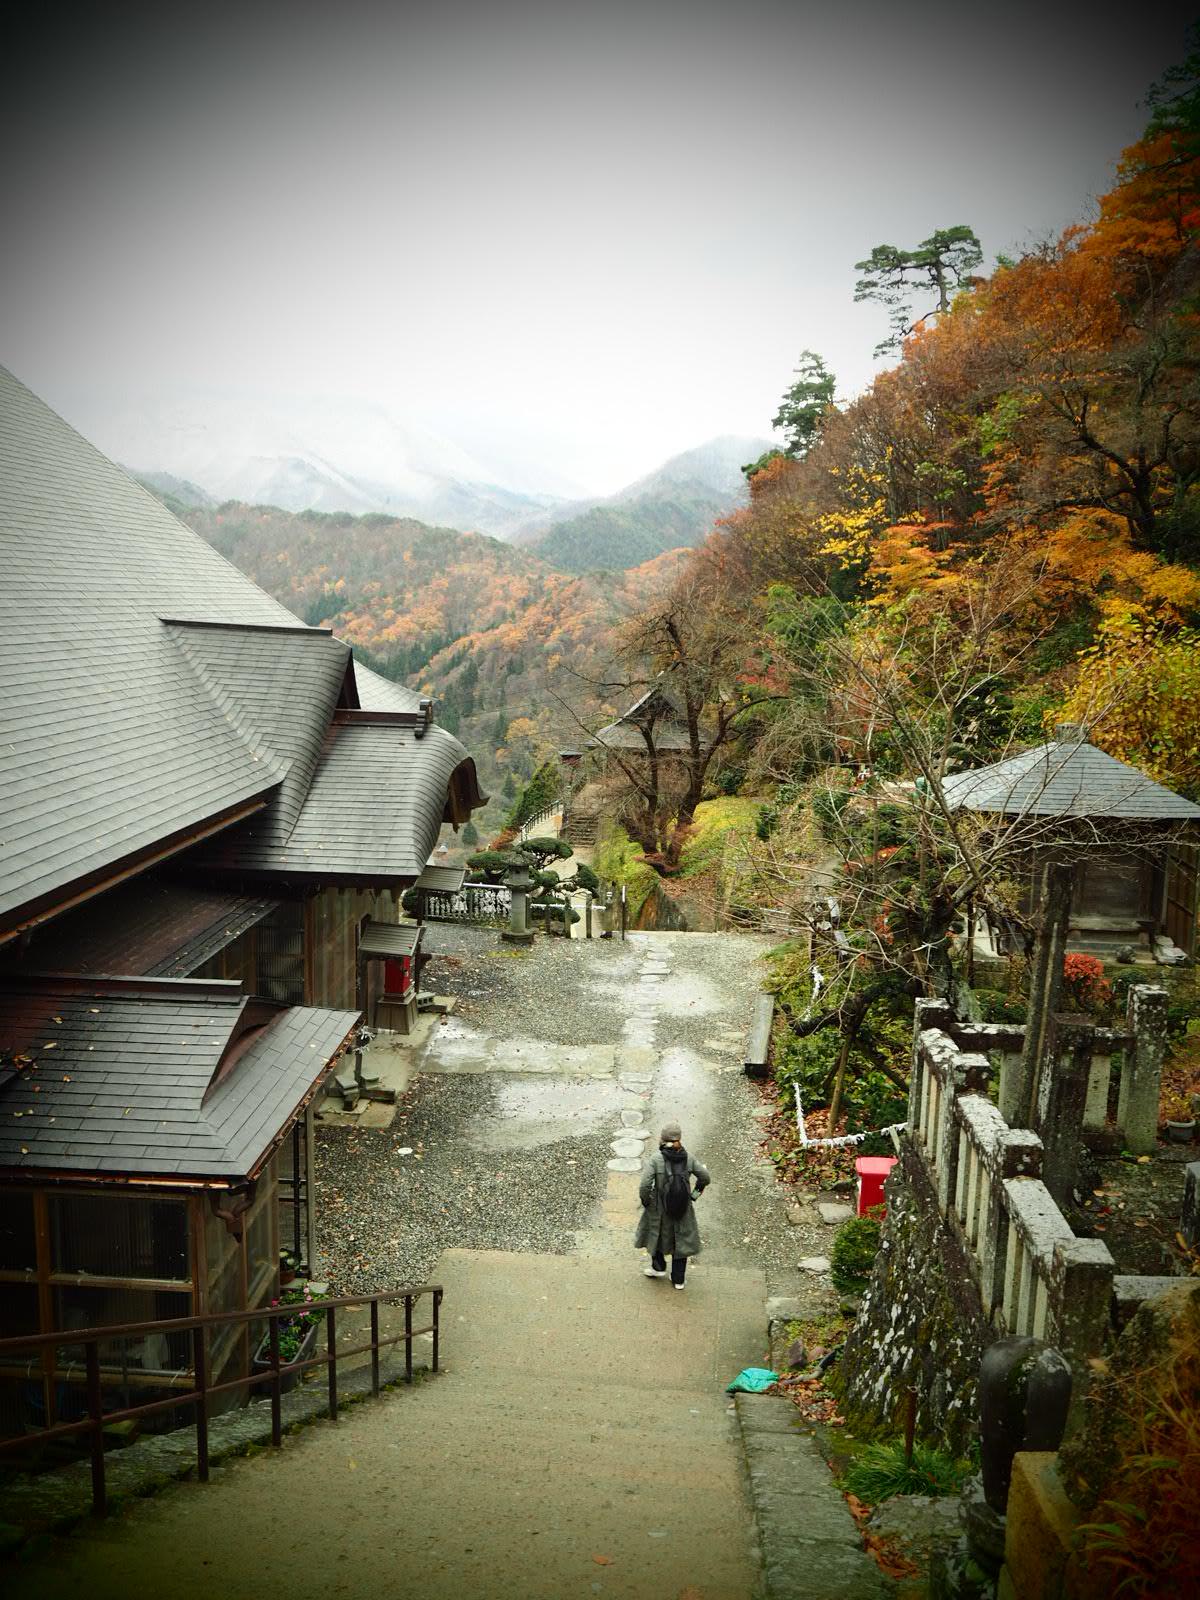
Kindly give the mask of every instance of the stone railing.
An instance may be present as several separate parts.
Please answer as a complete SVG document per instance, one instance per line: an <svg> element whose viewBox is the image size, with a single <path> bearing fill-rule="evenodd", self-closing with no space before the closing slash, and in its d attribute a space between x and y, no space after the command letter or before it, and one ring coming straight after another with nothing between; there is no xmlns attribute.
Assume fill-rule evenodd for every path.
<svg viewBox="0 0 1200 1600"><path fill-rule="evenodd" d="M931 1019L944 1020L946 1010L937 1002L919 1001L915 1027L908 1125L910 1144L923 1166L941 1215L955 1236L979 1294L982 1311L998 1335L1032 1335L1049 1341L1061 1349L1081 1378L1087 1361L1102 1350L1107 1331L1115 1265L1104 1242L1076 1237L1042 1179L1044 1142L1030 1130L1012 1127L984 1092L993 1070L986 1054L966 1050L942 1028L925 1026Z"/></svg>

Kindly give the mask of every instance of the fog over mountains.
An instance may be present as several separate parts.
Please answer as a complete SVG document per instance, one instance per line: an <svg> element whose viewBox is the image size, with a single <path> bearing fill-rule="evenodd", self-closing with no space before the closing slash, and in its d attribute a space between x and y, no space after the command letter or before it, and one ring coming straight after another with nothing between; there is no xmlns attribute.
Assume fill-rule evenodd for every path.
<svg viewBox="0 0 1200 1600"><path fill-rule="evenodd" d="M308 400L250 401L224 398L108 407L79 419L79 407L70 416L89 438L137 475L186 500L274 505L280 509L385 513L507 537L531 517L555 505L557 497L497 479L497 474L455 443L396 415L381 404Z"/></svg>
<svg viewBox="0 0 1200 1600"><path fill-rule="evenodd" d="M198 399L74 408L72 418L85 434L144 480L186 504L203 505L235 500L293 511L377 513L519 541L564 570L630 566L677 545L695 544L745 493L740 466L770 447L766 439L723 437L683 453L613 496L567 499L545 486L561 487L552 461L536 483L530 470L501 469L451 440L372 402L294 398L263 401L203 396Z"/></svg>

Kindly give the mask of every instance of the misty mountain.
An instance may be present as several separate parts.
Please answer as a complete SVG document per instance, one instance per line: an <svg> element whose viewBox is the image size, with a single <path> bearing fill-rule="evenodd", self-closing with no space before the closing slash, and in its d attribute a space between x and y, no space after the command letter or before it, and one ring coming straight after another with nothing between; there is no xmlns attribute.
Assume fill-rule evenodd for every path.
<svg viewBox="0 0 1200 1600"><path fill-rule="evenodd" d="M668 550L700 543L716 521L742 503L747 489L741 467L772 447L768 440L724 435L669 459L660 467L610 497L558 506L521 529L517 540L559 571L582 572L599 569L624 570L649 561Z"/></svg>
<svg viewBox="0 0 1200 1600"><path fill-rule="evenodd" d="M495 474L455 443L370 402L301 398L265 399L209 395L172 401L105 406L90 415L85 404L72 409L71 421L134 474L184 505L238 501L294 511L374 513L475 530L503 537L557 503L557 497L529 491L523 484L495 482Z"/></svg>

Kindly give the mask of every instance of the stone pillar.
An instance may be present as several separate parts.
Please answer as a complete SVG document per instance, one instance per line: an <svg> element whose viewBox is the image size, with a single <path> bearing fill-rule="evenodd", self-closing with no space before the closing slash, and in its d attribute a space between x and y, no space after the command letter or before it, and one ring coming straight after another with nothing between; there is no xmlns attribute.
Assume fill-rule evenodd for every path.
<svg viewBox="0 0 1200 1600"><path fill-rule="evenodd" d="M1043 1180L1059 1207L1067 1210L1076 1184L1091 1061L1091 1040L1088 1030L1072 1030L1061 1037L1059 1049L1044 1052L1039 1072L1038 1114L1036 1129L1044 1145Z"/></svg>
<svg viewBox="0 0 1200 1600"><path fill-rule="evenodd" d="M1050 1049L1054 1014L1058 1007L1071 902L1073 869L1061 863L1053 863L1044 870L1039 930L1033 956L1027 1026L1019 1070L1009 1075L1000 1109L1010 1127L1034 1126L1039 1065Z"/></svg>
<svg viewBox="0 0 1200 1600"><path fill-rule="evenodd" d="M937 998L919 998L915 1001L910 1072L910 1085L907 1130L910 1137L915 1137L920 1124L921 1109L925 1070L922 1054L921 1036L925 1030L946 1027L952 1019L952 1013L944 1001Z"/></svg>
<svg viewBox="0 0 1200 1600"><path fill-rule="evenodd" d="M1105 1127L1107 1119L1109 1090L1111 1073L1111 1054L1098 1052L1093 1045L1088 1081L1083 1126L1090 1131L1099 1132Z"/></svg>
<svg viewBox="0 0 1200 1600"><path fill-rule="evenodd" d="M1107 1245L1102 1240L1075 1238L1056 1242L1052 1259L1048 1335L1071 1363L1075 1381L1070 1413L1070 1426L1072 1430L1082 1421L1090 1370L1087 1363L1103 1354L1109 1324L1115 1264Z"/></svg>
<svg viewBox="0 0 1200 1600"><path fill-rule="evenodd" d="M1029 1130L1010 1130L998 1139L993 1154L993 1166L989 1173L988 1205L981 1232L979 1248L981 1274L980 1287L985 1313L993 1322L995 1309L1003 1304L1008 1242L1009 1216L1005 1204L1004 1179L1020 1177L1040 1178L1043 1151L1041 1141Z"/></svg>
<svg viewBox="0 0 1200 1600"><path fill-rule="evenodd" d="M1200 1245L1200 1162L1192 1162L1185 1169L1185 1180L1184 1197L1180 1225L1180 1231L1188 1246L1194 1248Z"/></svg>
<svg viewBox="0 0 1200 1600"><path fill-rule="evenodd" d="M1156 1148L1161 1071L1166 1048L1168 992L1164 987L1139 984L1130 989L1126 1028L1132 1039L1126 1050L1120 1085L1118 1123L1123 1133L1125 1148L1135 1154L1151 1154Z"/></svg>
<svg viewBox="0 0 1200 1600"><path fill-rule="evenodd" d="M511 893L510 926L500 934L502 939L508 942L527 945L532 943L535 935L528 922L528 895L533 882L528 864L522 861L511 866L506 875L506 884Z"/></svg>

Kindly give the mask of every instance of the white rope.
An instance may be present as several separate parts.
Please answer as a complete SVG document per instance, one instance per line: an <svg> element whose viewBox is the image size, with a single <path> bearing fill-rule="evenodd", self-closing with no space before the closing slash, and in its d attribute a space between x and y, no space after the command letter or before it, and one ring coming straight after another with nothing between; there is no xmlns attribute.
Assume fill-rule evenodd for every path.
<svg viewBox="0 0 1200 1600"><path fill-rule="evenodd" d="M802 1148L829 1147L840 1147L859 1144L873 1133L884 1135L906 1128L907 1123L892 1124L878 1130L872 1130L833 1137L811 1139L807 1133L801 1099L797 1086L795 1090L797 1132Z"/></svg>

